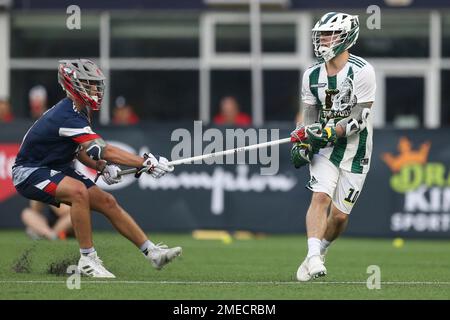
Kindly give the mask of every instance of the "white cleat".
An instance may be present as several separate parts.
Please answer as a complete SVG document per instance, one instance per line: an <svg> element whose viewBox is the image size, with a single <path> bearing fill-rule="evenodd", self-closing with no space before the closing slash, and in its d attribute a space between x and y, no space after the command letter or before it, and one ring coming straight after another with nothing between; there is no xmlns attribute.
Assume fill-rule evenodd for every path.
<svg viewBox="0 0 450 320"><path fill-rule="evenodd" d="M324 261L321 255L315 255L308 258L307 259L307 266L310 277L314 279L324 276L328 273L324 264Z"/></svg>
<svg viewBox="0 0 450 320"><path fill-rule="evenodd" d="M297 280L302 282L306 282L311 280L311 277L308 270L307 265L307 258L305 258L305 259L299 267L296 274Z"/></svg>
<svg viewBox="0 0 450 320"><path fill-rule="evenodd" d="M325 255L322 255L318 256L314 256L305 259L299 267L296 276L298 281L302 282L306 282L319 277L321 276L325 276L326 274L326 269L324 265L325 259ZM319 264L316 262L317 258L318 257L319 257L321 262L321 267L317 266ZM312 260L313 261L310 260L314 257L317 257ZM310 271L312 268L313 272Z"/></svg>
<svg viewBox="0 0 450 320"><path fill-rule="evenodd" d="M180 247L169 248L165 245L161 244L157 244L154 248L148 251L148 254L144 256L149 260L153 267L157 269L157 270L161 270L165 265L169 263L174 259L182 254L182 248Z"/></svg>
<svg viewBox="0 0 450 320"><path fill-rule="evenodd" d="M44 238L41 236L31 228L29 227L27 227L26 230L26 234L33 240L41 240Z"/></svg>
<svg viewBox="0 0 450 320"><path fill-rule="evenodd" d="M81 274L91 277L98 278L115 278L115 275L108 271L103 265L103 261L98 257L96 252L93 252L87 255L82 255L78 263L78 268Z"/></svg>

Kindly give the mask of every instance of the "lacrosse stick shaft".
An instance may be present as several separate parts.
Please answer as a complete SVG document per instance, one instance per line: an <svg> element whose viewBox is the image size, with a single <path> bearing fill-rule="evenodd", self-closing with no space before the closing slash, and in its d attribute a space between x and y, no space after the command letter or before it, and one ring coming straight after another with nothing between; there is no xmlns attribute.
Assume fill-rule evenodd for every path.
<svg viewBox="0 0 450 320"><path fill-rule="evenodd" d="M287 143L291 141L290 138L283 138L285 139L276 140L257 144L253 145L236 148L213 153L196 156L172 161L167 164L173 166L184 164L187 164L196 161L202 160L224 156L240 152L253 150L272 146ZM133 169L127 169L120 172L117 174L120 176L136 173L138 169L132 168Z"/></svg>

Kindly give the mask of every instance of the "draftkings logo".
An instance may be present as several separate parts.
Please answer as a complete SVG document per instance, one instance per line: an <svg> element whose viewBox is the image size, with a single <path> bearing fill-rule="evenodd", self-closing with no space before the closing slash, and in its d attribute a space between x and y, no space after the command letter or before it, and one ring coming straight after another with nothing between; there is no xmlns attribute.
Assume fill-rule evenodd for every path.
<svg viewBox="0 0 450 320"><path fill-rule="evenodd" d="M17 193L12 182L12 166L14 163L17 154L19 150L20 145L16 143L0 143L0 202L5 201Z"/></svg>
<svg viewBox="0 0 450 320"><path fill-rule="evenodd" d="M417 149L413 149L411 141L405 137L399 139L398 148L399 154L383 153L382 159L393 173L390 179L390 186L392 190L401 195L403 199L403 208L392 214L391 221L391 230L397 232L405 232L409 231L422 232L446 232L450 231L450 171L447 163L439 162L429 162L428 158L431 148L431 142L428 141L421 144Z"/></svg>

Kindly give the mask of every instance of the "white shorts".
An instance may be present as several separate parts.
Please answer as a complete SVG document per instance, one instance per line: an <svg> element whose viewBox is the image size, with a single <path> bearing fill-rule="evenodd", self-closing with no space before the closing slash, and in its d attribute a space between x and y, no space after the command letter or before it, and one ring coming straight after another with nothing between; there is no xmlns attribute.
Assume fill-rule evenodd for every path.
<svg viewBox="0 0 450 320"><path fill-rule="evenodd" d="M366 176L366 174L358 174L349 172L336 167L330 160L320 154L316 154L310 166L310 180L306 186L309 189L314 192L323 192L329 195L334 205L341 211L349 215L362 190Z"/></svg>

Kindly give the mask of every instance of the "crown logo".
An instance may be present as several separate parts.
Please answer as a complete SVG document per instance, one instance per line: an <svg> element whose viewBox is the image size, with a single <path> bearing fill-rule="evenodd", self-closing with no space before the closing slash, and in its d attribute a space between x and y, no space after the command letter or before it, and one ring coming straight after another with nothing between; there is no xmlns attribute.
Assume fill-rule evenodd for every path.
<svg viewBox="0 0 450 320"><path fill-rule="evenodd" d="M431 146L431 142L427 141L420 146L419 150L412 150L412 145L410 140L405 137L401 137L397 148L400 154L397 157L390 153L383 153L382 159L388 166L393 172L397 172L404 166L410 164L424 164L427 162L429 151Z"/></svg>

